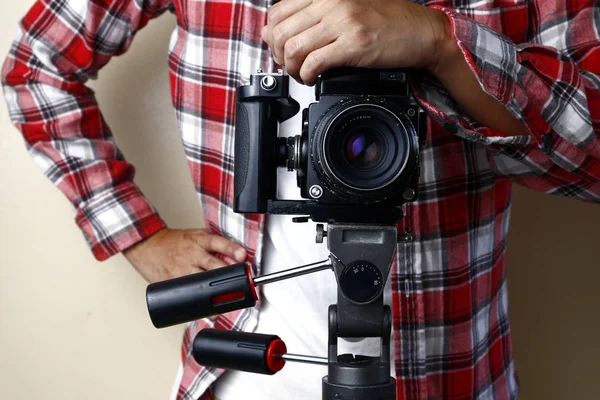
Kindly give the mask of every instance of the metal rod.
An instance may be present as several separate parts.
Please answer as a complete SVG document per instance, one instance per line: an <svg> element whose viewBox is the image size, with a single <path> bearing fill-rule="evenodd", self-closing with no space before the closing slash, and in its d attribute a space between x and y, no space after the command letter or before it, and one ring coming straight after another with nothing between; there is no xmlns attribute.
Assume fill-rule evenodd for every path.
<svg viewBox="0 0 600 400"><path fill-rule="evenodd" d="M281 355L282 359L288 361L304 363L311 364L324 365L328 365L328 359L324 357L306 356L307 355L288 354L290 353Z"/></svg>
<svg viewBox="0 0 600 400"><path fill-rule="evenodd" d="M277 272L267 275L259 277L254 278L254 286L261 286L270 283L292 278L303 275L328 269L332 269L332 265L329 262L329 260L323 260L323 261L294 268Z"/></svg>

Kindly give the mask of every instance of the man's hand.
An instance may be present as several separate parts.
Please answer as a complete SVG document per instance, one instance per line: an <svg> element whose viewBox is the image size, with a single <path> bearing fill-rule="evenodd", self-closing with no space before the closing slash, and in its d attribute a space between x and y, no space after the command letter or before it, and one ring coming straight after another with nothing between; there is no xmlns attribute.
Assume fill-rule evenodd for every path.
<svg viewBox="0 0 600 400"><path fill-rule="evenodd" d="M267 25L262 30L262 37L269 45L277 62L286 66L287 73L299 82L309 85L314 84L318 75L332 67L349 66L376 68L405 68L410 67L435 69L443 48L451 37L449 20L441 11L402 0L282 0L269 8Z"/></svg>
<svg viewBox="0 0 600 400"><path fill-rule="evenodd" d="M238 244L218 235L213 235L202 229L190 230L183 230L163 229L145 240L122 252L125 257L148 282L152 283L190 274L217 268L245 261L247 256L244 248ZM215 252L223 256L223 260L214 256Z"/></svg>
<svg viewBox="0 0 600 400"><path fill-rule="evenodd" d="M529 135L526 126L515 118L503 105L482 90L453 37L449 18L441 11L402 0L281 0L268 10L268 22L261 32L262 38L270 46L277 63L286 66L287 73L302 84L313 85L320 74L331 68L342 66L352 66L372 68L424 68L436 76L466 113L484 125L507 136L516 135Z"/></svg>

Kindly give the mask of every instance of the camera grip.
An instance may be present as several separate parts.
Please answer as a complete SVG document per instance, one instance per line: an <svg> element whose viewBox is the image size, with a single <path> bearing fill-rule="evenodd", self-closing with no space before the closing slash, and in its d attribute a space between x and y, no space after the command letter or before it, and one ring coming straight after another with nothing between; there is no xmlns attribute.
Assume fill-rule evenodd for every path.
<svg viewBox="0 0 600 400"><path fill-rule="evenodd" d="M244 104L237 101L236 121L234 155L234 188L235 198L237 199L244 190L246 184L250 154L250 140L249 115Z"/></svg>
<svg viewBox="0 0 600 400"><path fill-rule="evenodd" d="M273 101L251 99L243 102L237 101L236 116L234 175L234 212L239 213L267 213L268 200L275 197L276 185L276 174L275 147L277 135L277 114L273 109L275 105Z"/></svg>

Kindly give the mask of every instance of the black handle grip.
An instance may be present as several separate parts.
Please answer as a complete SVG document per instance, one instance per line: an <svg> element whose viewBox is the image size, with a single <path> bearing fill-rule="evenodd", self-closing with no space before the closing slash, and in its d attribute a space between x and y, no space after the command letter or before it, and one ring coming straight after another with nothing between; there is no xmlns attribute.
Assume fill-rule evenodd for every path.
<svg viewBox="0 0 600 400"><path fill-rule="evenodd" d="M285 344L278 336L272 335L212 329L204 329L198 333L193 344L193 355L198 364L206 366L272 375L281 370L286 363L280 356L288 351Z"/></svg>
<svg viewBox="0 0 600 400"><path fill-rule="evenodd" d="M237 101L236 116L234 175L234 211L238 213L266 213L269 199L275 198L276 190L276 165L277 113L272 110L275 106L273 100L266 101L253 98L243 102Z"/></svg>
<svg viewBox="0 0 600 400"><path fill-rule="evenodd" d="M229 266L152 284L147 287L146 298L150 317L155 327L162 328L240 309L255 306L257 297L251 273L251 266L245 263L240 263Z"/></svg>

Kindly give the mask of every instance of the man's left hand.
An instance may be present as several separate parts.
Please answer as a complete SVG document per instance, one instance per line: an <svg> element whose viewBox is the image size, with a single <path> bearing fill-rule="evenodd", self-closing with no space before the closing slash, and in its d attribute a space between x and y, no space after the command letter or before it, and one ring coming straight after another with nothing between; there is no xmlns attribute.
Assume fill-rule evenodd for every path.
<svg viewBox="0 0 600 400"><path fill-rule="evenodd" d="M351 66L375 68L424 68L435 70L442 57L443 48L451 37L449 20L441 11L402 0L282 0L269 8L267 25L262 30L262 38L270 47L277 63L286 66L287 73L299 82L313 86L318 75L331 68L342 66Z"/></svg>

